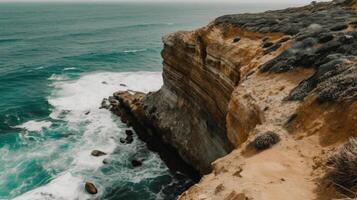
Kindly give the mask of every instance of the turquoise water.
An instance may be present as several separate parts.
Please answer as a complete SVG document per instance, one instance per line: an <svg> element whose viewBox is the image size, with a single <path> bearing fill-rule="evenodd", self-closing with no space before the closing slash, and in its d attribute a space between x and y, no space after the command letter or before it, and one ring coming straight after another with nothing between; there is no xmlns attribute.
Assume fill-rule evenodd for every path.
<svg viewBox="0 0 357 200"><path fill-rule="evenodd" d="M173 199L186 187L193 183L187 178L178 176L169 171L158 155L148 150L143 142L136 138L133 144L123 145L119 141L127 127L107 111L98 109L101 99L120 89L132 89L144 91L157 90L162 85L160 52L162 47L161 38L164 34L180 30L190 30L206 24L217 16L230 13L252 12L275 8L285 7L287 5L264 5L236 4L232 5L212 4L165 4L161 3L145 4L47 4L41 3L29 4L1 3L0 8L0 194L0 199L85 199L92 197L84 192L83 183L89 181L95 183L99 190L96 199ZM90 152L94 149L103 150L109 154L103 157L91 157ZM134 169L129 163L132 158L143 160L143 166ZM102 164L104 158L108 164ZM121 83L128 85L123 87Z"/></svg>

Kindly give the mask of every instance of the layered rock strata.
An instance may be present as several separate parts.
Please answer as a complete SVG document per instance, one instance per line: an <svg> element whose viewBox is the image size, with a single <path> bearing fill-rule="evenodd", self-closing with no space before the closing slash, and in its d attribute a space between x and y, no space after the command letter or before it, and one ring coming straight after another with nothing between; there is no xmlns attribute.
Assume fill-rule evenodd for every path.
<svg viewBox="0 0 357 200"><path fill-rule="evenodd" d="M182 195L180 199L327 199L338 198L342 196L333 184L325 184L323 178L327 167L326 163L328 156L349 138L357 135L357 20L356 1L348 0L310 4L303 7L253 14L226 15L218 18L207 26L195 31L173 33L164 38L164 48L162 52L164 85L158 92L146 94L115 93L115 98L121 101L119 108L124 106L140 123L142 127L149 127L149 135L160 135L163 141L175 149L183 160L193 166L203 174L212 171L209 175L204 176L199 184L194 186ZM268 131L280 136L279 143L264 151L255 150L251 144L256 137Z"/></svg>

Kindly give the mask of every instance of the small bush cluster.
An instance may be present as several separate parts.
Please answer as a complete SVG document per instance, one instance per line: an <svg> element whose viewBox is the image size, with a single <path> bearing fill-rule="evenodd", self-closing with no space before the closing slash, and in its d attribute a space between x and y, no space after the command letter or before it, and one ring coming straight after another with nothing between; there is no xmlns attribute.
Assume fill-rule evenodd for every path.
<svg viewBox="0 0 357 200"><path fill-rule="evenodd" d="M352 138L345 144L344 144L338 152L329 158L328 163L331 168L327 174L327 178L335 185L337 189L344 193L349 194L356 194L357 180L357 138Z"/></svg>
<svg viewBox="0 0 357 200"><path fill-rule="evenodd" d="M253 147L258 150L264 150L269 148L280 141L280 139L279 135L273 132L269 131L268 132L261 134L255 138L253 142L252 143Z"/></svg>

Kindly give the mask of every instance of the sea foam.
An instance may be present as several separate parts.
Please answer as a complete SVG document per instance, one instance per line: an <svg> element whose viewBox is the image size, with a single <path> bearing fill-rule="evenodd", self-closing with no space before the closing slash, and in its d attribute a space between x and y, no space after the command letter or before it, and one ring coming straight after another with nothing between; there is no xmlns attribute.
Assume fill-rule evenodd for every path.
<svg viewBox="0 0 357 200"><path fill-rule="evenodd" d="M49 199L64 200L76 199L80 200L89 199L89 195L85 194L83 189L78 186L84 181L79 178L74 176L70 173L66 173L59 176L53 180L45 186L37 188L22 195L13 199L14 200L45 200Z"/></svg>
<svg viewBox="0 0 357 200"><path fill-rule="evenodd" d="M135 49L131 50L125 50L124 53L133 53L147 51L147 49Z"/></svg>
<svg viewBox="0 0 357 200"><path fill-rule="evenodd" d="M63 75L54 74L52 75L48 78L48 80L55 81L60 81L67 80L67 77Z"/></svg>
<svg viewBox="0 0 357 200"><path fill-rule="evenodd" d="M73 160L67 169L55 177L47 184L30 191L16 198L16 200L57 199L57 200L64 199L68 200L75 199L88 199L88 195L84 190L84 181L92 181L96 182L95 174L97 169L103 165L103 159L108 158L118 145L117 139L120 134L124 137L124 131L121 127L117 118L113 118L110 112L99 108L102 99L111 95L115 91L128 89L136 91L147 92L157 90L161 87L162 83L161 72L143 72L115 73L103 72L101 73L94 73L85 75L76 80L70 81L54 80L52 84L54 88L53 92L48 98L48 102L53 106L53 110L50 116L55 120L61 119L67 123L69 134L78 133L76 142L72 144L68 151L63 154L63 158L72 156ZM127 180L134 183L146 178L154 177L168 170L164 166L158 155L151 153L147 159L148 166L153 165L153 171L141 170L133 172L122 170L110 178ZM138 148L143 148L143 143L136 139L133 144L122 147L120 156L127 158ZM49 126L49 124L41 124L32 122L28 122L20 126L40 130L44 125ZM109 155L98 157L94 157L90 155L91 151L97 149L105 152ZM99 189L97 196L102 196L102 190L104 186L98 185Z"/></svg>
<svg viewBox="0 0 357 200"><path fill-rule="evenodd" d="M44 128L48 128L50 127L52 123L48 121L38 121L32 120L27 122L26 122L20 125L15 126L15 128L19 128L26 129L28 131L40 131Z"/></svg>

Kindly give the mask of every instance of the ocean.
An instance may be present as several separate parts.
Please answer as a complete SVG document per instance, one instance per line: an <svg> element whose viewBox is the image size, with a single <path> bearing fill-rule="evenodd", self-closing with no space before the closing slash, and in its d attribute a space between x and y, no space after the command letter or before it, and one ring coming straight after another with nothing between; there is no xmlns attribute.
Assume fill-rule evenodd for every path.
<svg viewBox="0 0 357 200"><path fill-rule="evenodd" d="M0 3L0 199L34 200L51 199L124 199L129 200L174 199L185 189L194 183L187 177L171 172L157 154L148 150L145 144L135 136L133 144L122 144L119 139L125 136L126 125L108 111L99 108L102 99L119 90L131 89L145 92L158 90L162 86L160 52L162 48L161 36L179 30L191 30L207 24L216 17L225 14L260 11L288 7L284 4L212 4L152 3L31 3ZM98 194L93 196L86 193L84 187L86 181L94 182L98 189ZM143 160L143 166L133 168L130 162L133 158ZM103 151L108 154L100 157L94 157L89 154L95 149Z"/></svg>

